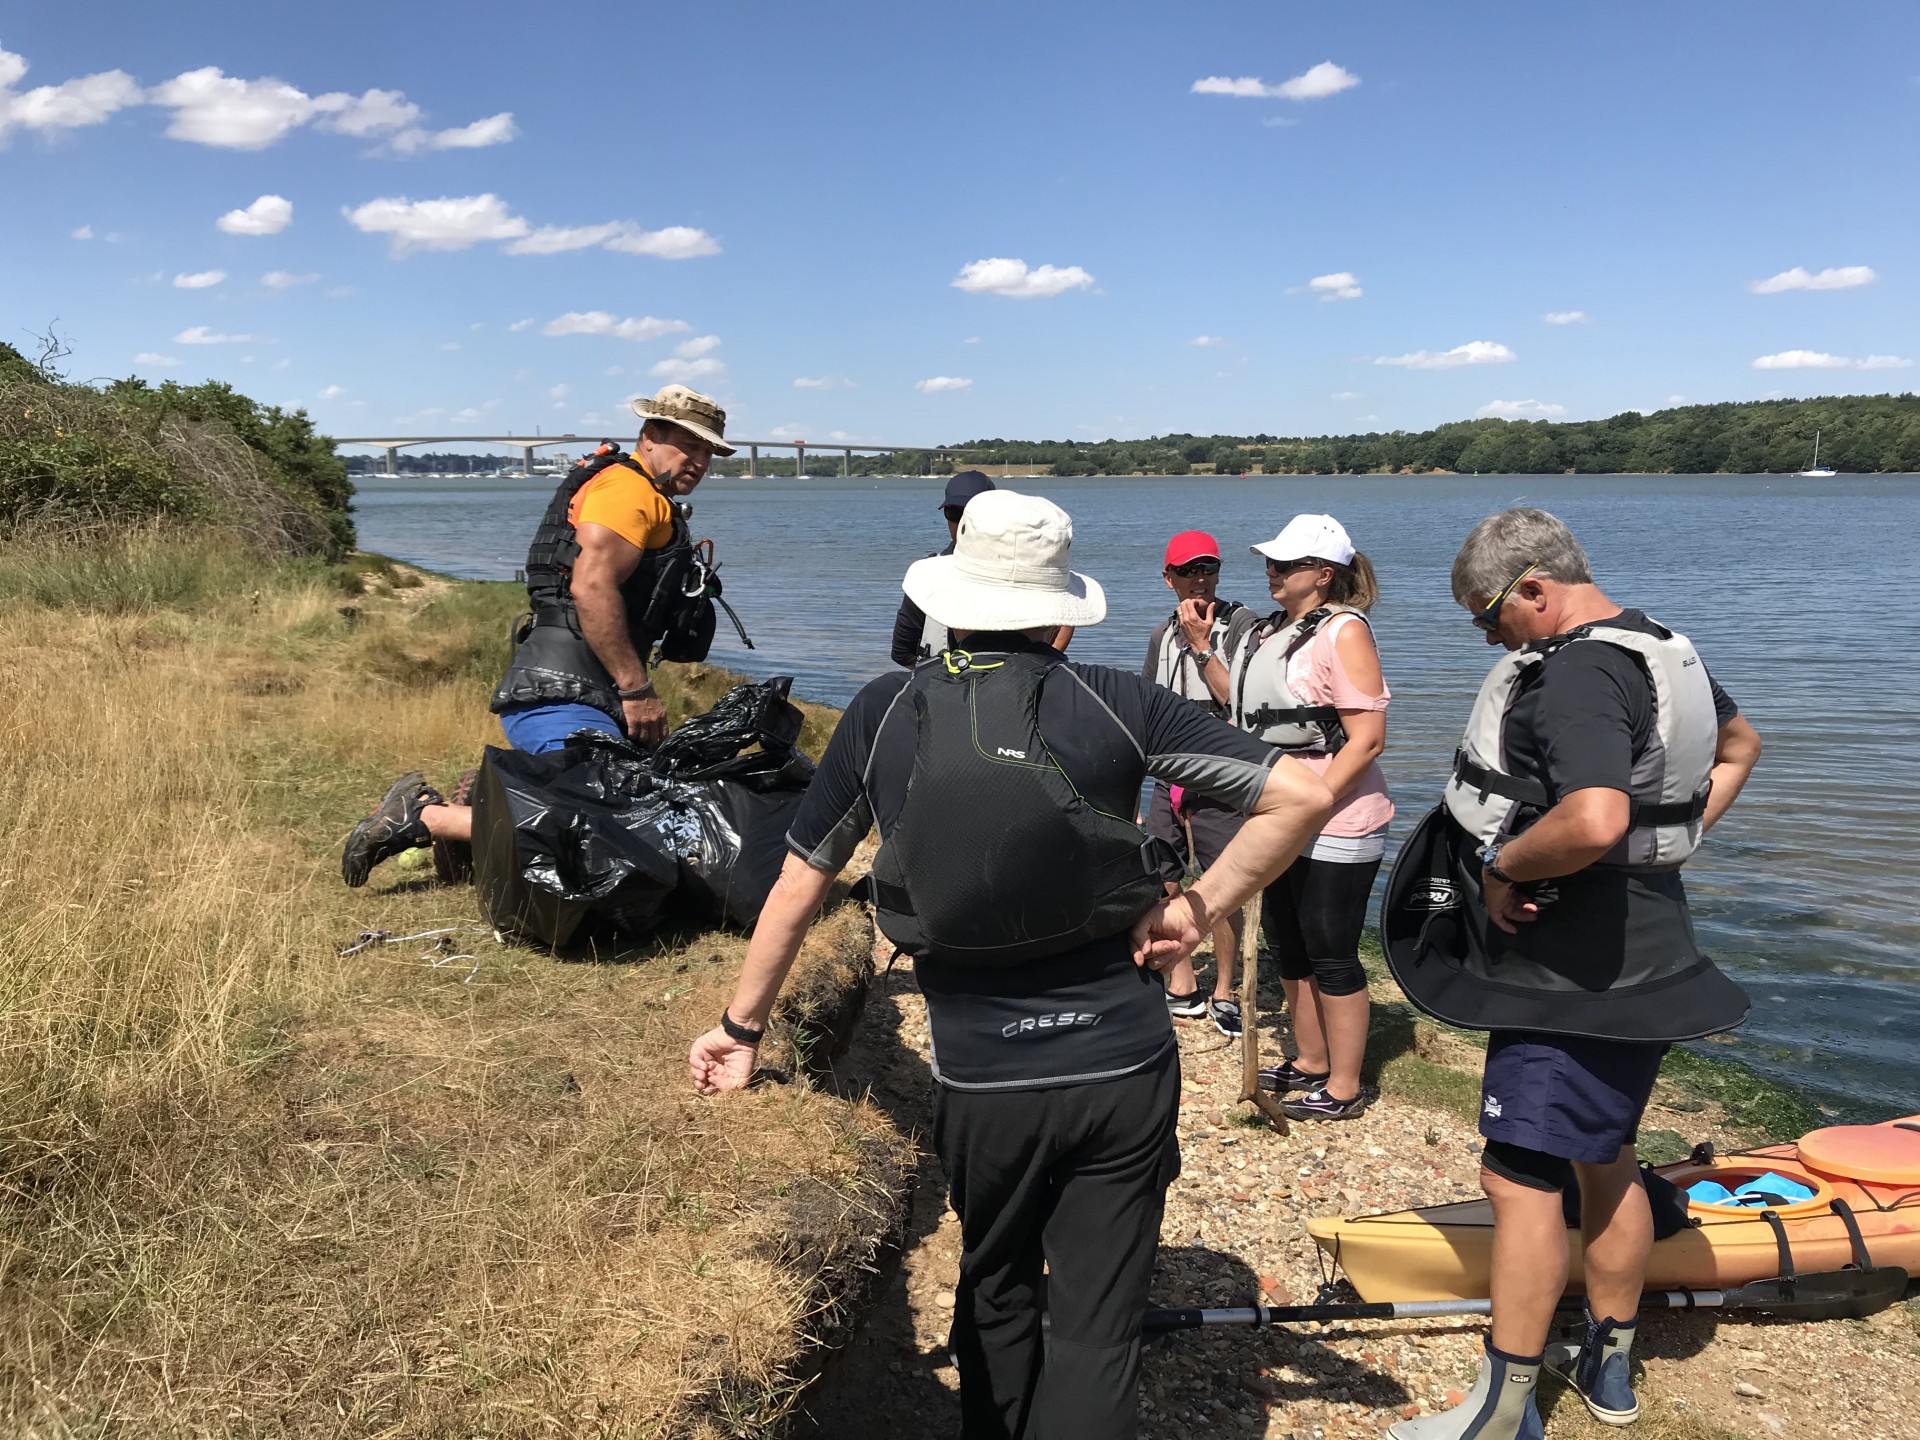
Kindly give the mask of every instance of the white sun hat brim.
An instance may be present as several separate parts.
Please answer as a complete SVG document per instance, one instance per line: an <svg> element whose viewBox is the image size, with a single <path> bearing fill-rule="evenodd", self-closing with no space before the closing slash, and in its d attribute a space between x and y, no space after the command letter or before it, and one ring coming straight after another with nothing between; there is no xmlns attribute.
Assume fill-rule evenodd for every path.
<svg viewBox="0 0 1920 1440"><path fill-rule="evenodd" d="M903 591L930 619L950 629L969 631L1009 631L1051 626L1089 626L1100 623L1106 616L1105 592L1096 580L1077 572L1066 572L1064 586L1057 573L1037 572L1033 578L979 580L963 571L959 555L931 556L911 564L903 580Z"/></svg>

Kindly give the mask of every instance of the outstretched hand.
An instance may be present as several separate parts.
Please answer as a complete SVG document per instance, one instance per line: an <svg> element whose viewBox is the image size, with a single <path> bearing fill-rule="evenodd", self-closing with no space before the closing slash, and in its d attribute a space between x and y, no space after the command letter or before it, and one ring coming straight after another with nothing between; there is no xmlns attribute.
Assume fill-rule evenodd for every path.
<svg viewBox="0 0 1920 1440"><path fill-rule="evenodd" d="M744 1088L749 1082L757 1059L757 1047L736 1041L719 1026L697 1038L691 1049L689 1059L691 1078L696 1089L702 1094L713 1095L725 1090Z"/></svg>
<svg viewBox="0 0 1920 1440"><path fill-rule="evenodd" d="M1192 953L1202 939L1202 930L1187 896L1183 893L1163 899L1136 922L1131 933L1132 953L1135 964L1156 971L1164 971Z"/></svg>

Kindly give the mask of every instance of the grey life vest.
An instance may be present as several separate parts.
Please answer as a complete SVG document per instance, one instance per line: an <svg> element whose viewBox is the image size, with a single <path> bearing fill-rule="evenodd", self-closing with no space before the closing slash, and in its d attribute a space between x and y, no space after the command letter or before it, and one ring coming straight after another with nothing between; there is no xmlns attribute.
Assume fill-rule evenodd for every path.
<svg viewBox="0 0 1920 1440"><path fill-rule="evenodd" d="M1207 706L1217 714L1224 713L1226 707L1216 700L1175 615L1161 622L1150 637L1154 660L1152 682L1182 697ZM1237 641L1258 621L1251 610L1232 601L1218 601L1208 641L1223 665L1228 665Z"/></svg>
<svg viewBox="0 0 1920 1440"><path fill-rule="evenodd" d="M1462 828L1484 845L1517 833L1523 810L1544 811L1558 801L1541 782L1507 773L1503 741L1505 721L1531 670L1568 643L1608 643L1634 656L1650 681L1654 708L1654 729L1643 751L1635 756L1631 776L1631 826L1624 842L1624 864L1634 867L1671 867L1685 861L1699 845L1719 726L1707 671L1687 637L1661 627L1658 636L1601 622L1511 651L1497 663L1483 683L1470 716L1444 798L1446 808Z"/></svg>
<svg viewBox="0 0 1920 1440"><path fill-rule="evenodd" d="M1307 703L1290 688L1287 675L1288 662L1330 620L1338 614L1355 614L1365 622L1364 613L1351 606L1328 604L1289 622L1284 612L1276 612L1247 633L1233 653L1229 677L1229 723L1283 750L1338 752L1347 738L1336 706Z"/></svg>
<svg viewBox="0 0 1920 1440"><path fill-rule="evenodd" d="M1180 867L1171 847L1146 835L1131 819L1142 770L1111 764L1082 792L1056 761L1038 722L1040 691L1049 671L1065 662L1023 653L979 654L953 650L916 667L887 722L915 725L915 756L905 803L876 855L869 883L880 930L906 954L980 967L1037 961L1125 931L1161 898ZM1137 757L1138 742L1115 721L1114 747Z"/></svg>

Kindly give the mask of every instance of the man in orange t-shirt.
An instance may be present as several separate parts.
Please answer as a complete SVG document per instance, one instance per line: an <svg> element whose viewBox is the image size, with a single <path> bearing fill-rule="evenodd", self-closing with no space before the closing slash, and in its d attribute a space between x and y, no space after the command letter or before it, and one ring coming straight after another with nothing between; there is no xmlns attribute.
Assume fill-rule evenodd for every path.
<svg viewBox="0 0 1920 1440"><path fill-rule="evenodd" d="M714 456L734 453L724 440L725 412L715 401L684 386L670 385L632 407L645 420L633 453L606 464L574 492L561 519L556 498L536 537L526 572L536 620L491 700L510 746L534 754L562 747L568 735L585 728L625 734L647 746L658 744L667 734L666 712L648 671L650 636L636 635L638 592L645 589L644 561L665 551L675 538L674 499L690 494L704 478ZM446 804L418 771L397 780L376 809L355 827L342 854L342 876L350 886L364 885L373 865L395 854L439 840L469 840L471 808Z"/></svg>

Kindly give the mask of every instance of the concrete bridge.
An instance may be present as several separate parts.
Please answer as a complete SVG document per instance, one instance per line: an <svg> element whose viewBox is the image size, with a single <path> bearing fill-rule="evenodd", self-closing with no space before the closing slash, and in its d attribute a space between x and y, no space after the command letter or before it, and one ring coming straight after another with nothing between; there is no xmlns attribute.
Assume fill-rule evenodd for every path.
<svg viewBox="0 0 1920 1440"><path fill-rule="evenodd" d="M604 433L589 435L568 434L530 437L509 435L403 436L340 438L336 444L373 447L385 450L387 474L396 474L399 449L432 444L495 445L521 448L524 469L531 473L536 449L558 446L595 445L608 435ZM761 449L794 449L797 475L805 476L806 452L810 449L842 453L841 475L849 475L853 453L889 453L908 450L921 451L944 459L963 453L949 447L831 442L818 443L801 440L763 440L733 439L728 442L748 455L748 476L757 476Z"/></svg>

